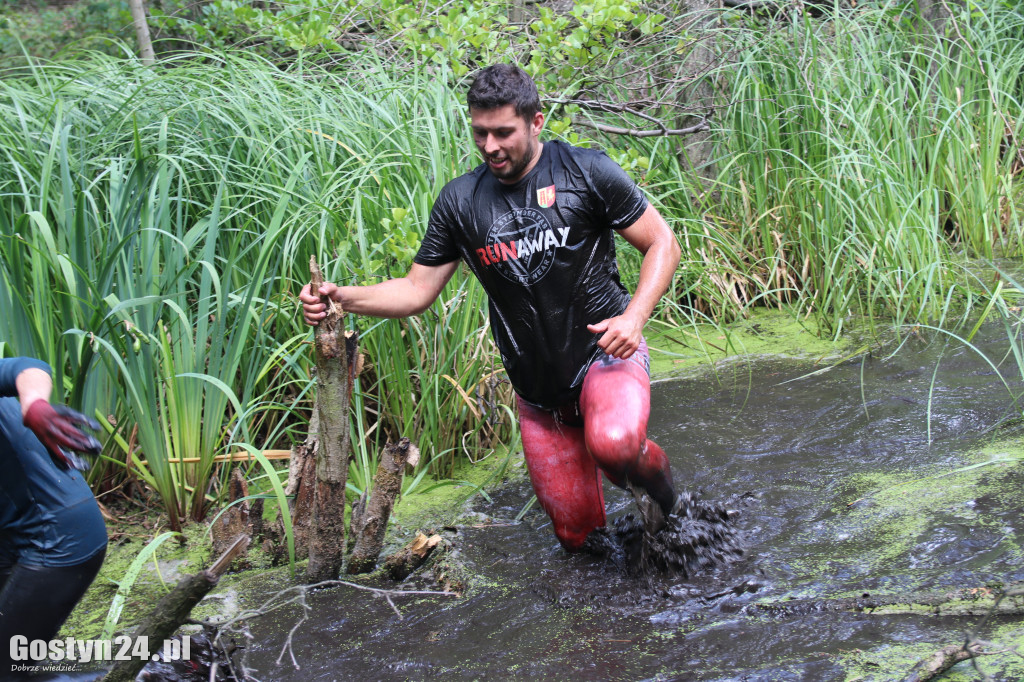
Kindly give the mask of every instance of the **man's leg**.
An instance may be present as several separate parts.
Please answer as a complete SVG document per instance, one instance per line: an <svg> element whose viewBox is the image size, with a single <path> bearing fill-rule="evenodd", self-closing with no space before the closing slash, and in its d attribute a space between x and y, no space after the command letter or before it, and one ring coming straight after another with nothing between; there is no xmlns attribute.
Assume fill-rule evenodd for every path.
<svg viewBox="0 0 1024 682"><path fill-rule="evenodd" d="M524 454L533 486L539 502L552 521L555 534L565 549L578 552L591 531L605 525L605 513L600 474L585 445L583 429L558 423L551 414L517 399Z"/></svg>
<svg viewBox="0 0 1024 682"><path fill-rule="evenodd" d="M0 592L0 644L7 653L0 658L0 677L10 669L10 639L15 635L23 635L30 641L38 639L47 640L54 638L66 619L94 579L102 565L105 554L104 549L83 563L66 567L39 567L16 564L12 567Z"/></svg>
<svg viewBox="0 0 1024 682"><path fill-rule="evenodd" d="M586 445L593 459L615 485L625 488L637 487L647 492L665 514L671 513L676 499L669 462L663 450L655 443L647 438L647 427L650 409L650 381L647 369L647 343L642 343L640 348L630 359L623 360L605 356L593 363L586 374L580 399L580 408L583 416Z"/></svg>

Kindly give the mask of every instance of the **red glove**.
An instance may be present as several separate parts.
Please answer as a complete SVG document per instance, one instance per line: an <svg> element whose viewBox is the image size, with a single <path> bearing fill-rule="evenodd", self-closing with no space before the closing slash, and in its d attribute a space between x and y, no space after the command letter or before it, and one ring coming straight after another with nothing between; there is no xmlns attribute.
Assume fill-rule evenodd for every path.
<svg viewBox="0 0 1024 682"><path fill-rule="evenodd" d="M102 445L95 437L82 431L80 427L87 427L97 431L100 427L99 423L74 410L62 405L52 405L44 399L38 399L30 405L23 418L24 425L32 431L48 450L52 458L60 468L88 469L90 463L73 453L76 451L95 456L101 451Z"/></svg>

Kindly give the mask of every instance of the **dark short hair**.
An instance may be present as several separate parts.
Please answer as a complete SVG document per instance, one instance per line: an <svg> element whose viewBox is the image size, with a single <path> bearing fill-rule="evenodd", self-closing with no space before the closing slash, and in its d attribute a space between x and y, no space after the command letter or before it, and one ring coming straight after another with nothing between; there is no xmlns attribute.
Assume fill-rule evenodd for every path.
<svg viewBox="0 0 1024 682"><path fill-rule="evenodd" d="M536 85L530 76L518 66L498 63L485 68L478 72L467 94L467 102L470 109L493 110L510 104L514 106L516 114L529 122L537 112L541 111L540 101Z"/></svg>

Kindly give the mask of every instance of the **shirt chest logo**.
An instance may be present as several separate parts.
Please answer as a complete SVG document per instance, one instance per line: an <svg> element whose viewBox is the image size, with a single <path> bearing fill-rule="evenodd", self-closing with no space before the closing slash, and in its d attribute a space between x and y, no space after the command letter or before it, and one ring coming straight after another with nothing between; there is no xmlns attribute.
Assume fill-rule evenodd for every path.
<svg viewBox="0 0 1024 682"><path fill-rule="evenodd" d="M547 208L551 206L555 203L556 193L555 185L551 185L547 187L537 189L537 197L538 205L542 208Z"/></svg>
<svg viewBox="0 0 1024 682"><path fill-rule="evenodd" d="M535 283L547 274L555 260L555 250L566 246L569 231L568 227L554 229L543 214L536 209L527 208L510 211L493 223L485 238L485 246L475 250L481 266L492 268L509 281L527 285Z"/></svg>

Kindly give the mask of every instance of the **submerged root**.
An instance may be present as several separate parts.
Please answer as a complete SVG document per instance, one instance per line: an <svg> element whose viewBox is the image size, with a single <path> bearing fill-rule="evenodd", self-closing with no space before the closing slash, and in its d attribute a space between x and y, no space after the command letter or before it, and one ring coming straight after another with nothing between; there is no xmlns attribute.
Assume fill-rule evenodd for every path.
<svg viewBox="0 0 1024 682"><path fill-rule="evenodd" d="M612 528L601 528L589 535L583 549L590 553L609 558L617 565L631 573L642 574L652 571L667 572L688 577L714 566L742 557L738 531L728 510L719 503L700 499L694 493L684 492L678 496L676 503L661 529L653 533L647 531L643 523L631 513L616 520Z"/></svg>

